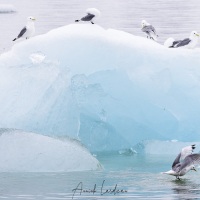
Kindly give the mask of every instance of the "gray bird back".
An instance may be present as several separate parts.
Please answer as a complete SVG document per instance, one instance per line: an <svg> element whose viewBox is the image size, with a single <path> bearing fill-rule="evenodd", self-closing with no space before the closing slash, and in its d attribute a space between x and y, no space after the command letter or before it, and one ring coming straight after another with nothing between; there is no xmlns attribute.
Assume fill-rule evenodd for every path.
<svg viewBox="0 0 200 200"><path fill-rule="evenodd" d="M176 45L176 47L179 47L187 45L191 42L191 39L187 38L183 40Z"/></svg>
<svg viewBox="0 0 200 200"><path fill-rule="evenodd" d="M80 19L83 21L88 21L92 20L95 16L95 15L89 13L84 17Z"/></svg>
<svg viewBox="0 0 200 200"><path fill-rule="evenodd" d="M174 170L174 167L178 164L180 163L181 154L180 152L174 161L172 165L172 169Z"/></svg>
<svg viewBox="0 0 200 200"><path fill-rule="evenodd" d="M155 28L151 25L146 25L148 26L144 26L142 29L143 32L147 33L154 32L156 35L156 31Z"/></svg>
<svg viewBox="0 0 200 200"><path fill-rule="evenodd" d="M18 38L22 37L27 30L25 26L21 31L18 36Z"/></svg>

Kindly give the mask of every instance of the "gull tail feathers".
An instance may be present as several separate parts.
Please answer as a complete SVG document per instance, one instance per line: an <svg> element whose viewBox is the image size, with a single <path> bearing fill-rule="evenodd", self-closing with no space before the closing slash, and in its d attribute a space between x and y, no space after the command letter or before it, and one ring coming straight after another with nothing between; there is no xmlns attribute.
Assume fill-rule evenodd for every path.
<svg viewBox="0 0 200 200"><path fill-rule="evenodd" d="M164 42L164 46L168 48L172 48L173 46L173 42L175 41L174 38L169 38Z"/></svg>

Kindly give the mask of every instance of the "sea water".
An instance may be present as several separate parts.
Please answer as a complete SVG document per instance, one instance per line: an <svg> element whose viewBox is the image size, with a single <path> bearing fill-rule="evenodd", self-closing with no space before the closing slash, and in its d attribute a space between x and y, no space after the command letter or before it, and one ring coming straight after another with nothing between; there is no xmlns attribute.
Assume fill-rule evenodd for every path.
<svg viewBox="0 0 200 200"><path fill-rule="evenodd" d="M199 172L190 172L179 182L173 177L161 174L160 172L169 170L174 159L174 156L154 156L137 154L131 155L122 155L116 153L105 153L97 154L97 158L102 164L104 168L99 171L95 171L59 173L0 173L0 199L8 199L12 200L19 199L54 199L135 199L200 199L200 189ZM104 0L100 1L94 0L83 0L73 1L59 0L55 1L49 0L36 0L32 1L22 0L6 0L6 2L0 2L13 4L18 12L10 14L0 14L1 29L0 46L1 52L5 51L11 48L13 44L12 41L23 27L26 22L26 18L31 15L37 18L36 27L36 35L42 34L54 28L72 23L78 18L82 17L88 7L95 7L102 11L102 16L99 20L99 24L105 28L112 28L122 30L140 36L145 36L141 31L141 20L145 19L151 23L156 27L159 37L159 43L163 43L168 37L181 38L188 37L192 30L196 30L200 32L200 25L199 21L200 17L200 2L196 0L185 1L177 0L170 0L166 1L162 0Z"/></svg>
<svg viewBox="0 0 200 200"><path fill-rule="evenodd" d="M54 200L59 199L78 199L82 200L107 199L116 199L120 200L127 199L164 199L168 200L173 199L200 199L200 187L199 172L190 172L180 181L175 179L175 177L170 176L160 173L163 171L169 170L174 157L172 156L164 156L136 155L127 156L114 153L98 154L97 157L104 166L104 169L99 171L72 172L64 173L0 173L0 199L9 199L13 200L20 199L32 199L41 200L50 199Z"/></svg>

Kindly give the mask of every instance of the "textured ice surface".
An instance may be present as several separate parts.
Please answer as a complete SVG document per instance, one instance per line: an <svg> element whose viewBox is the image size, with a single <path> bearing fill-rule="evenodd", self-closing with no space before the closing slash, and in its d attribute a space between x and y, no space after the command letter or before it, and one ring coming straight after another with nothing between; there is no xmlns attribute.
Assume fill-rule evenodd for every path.
<svg viewBox="0 0 200 200"><path fill-rule="evenodd" d="M102 168L100 164L82 145L75 141L70 139L60 140L46 136L42 136L42 135L14 130L0 130L1 133L0 138L0 172L48 172L73 171L94 170Z"/></svg>
<svg viewBox="0 0 200 200"><path fill-rule="evenodd" d="M32 54L31 53L30 57L29 57L33 64L38 64L42 63L45 59L45 55L43 53L39 52L36 52Z"/></svg>
<svg viewBox="0 0 200 200"><path fill-rule="evenodd" d="M199 101L200 97L200 49L189 50L181 49L169 49L150 40L112 29L105 30L97 25L87 24L73 24L50 31L46 34L34 37L16 44L11 51L1 55L0 60L0 127L11 127L44 134L63 136L67 135L73 138L79 138L91 151L116 150L129 148L143 140L167 140L176 139L184 141L200 140L200 105ZM40 63L32 63L30 56L39 51L46 58Z"/></svg>

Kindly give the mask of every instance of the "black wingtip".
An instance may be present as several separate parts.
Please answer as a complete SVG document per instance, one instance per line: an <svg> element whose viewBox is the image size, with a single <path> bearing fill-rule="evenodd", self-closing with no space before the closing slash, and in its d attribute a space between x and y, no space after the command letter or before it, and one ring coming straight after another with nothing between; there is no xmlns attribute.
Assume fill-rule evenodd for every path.
<svg viewBox="0 0 200 200"><path fill-rule="evenodd" d="M75 20L75 22L79 22L81 20Z"/></svg>
<svg viewBox="0 0 200 200"><path fill-rule="evenodd" d="M191 144L192 149L195 149L196 147L194 143L192 146Z"/></svg>

